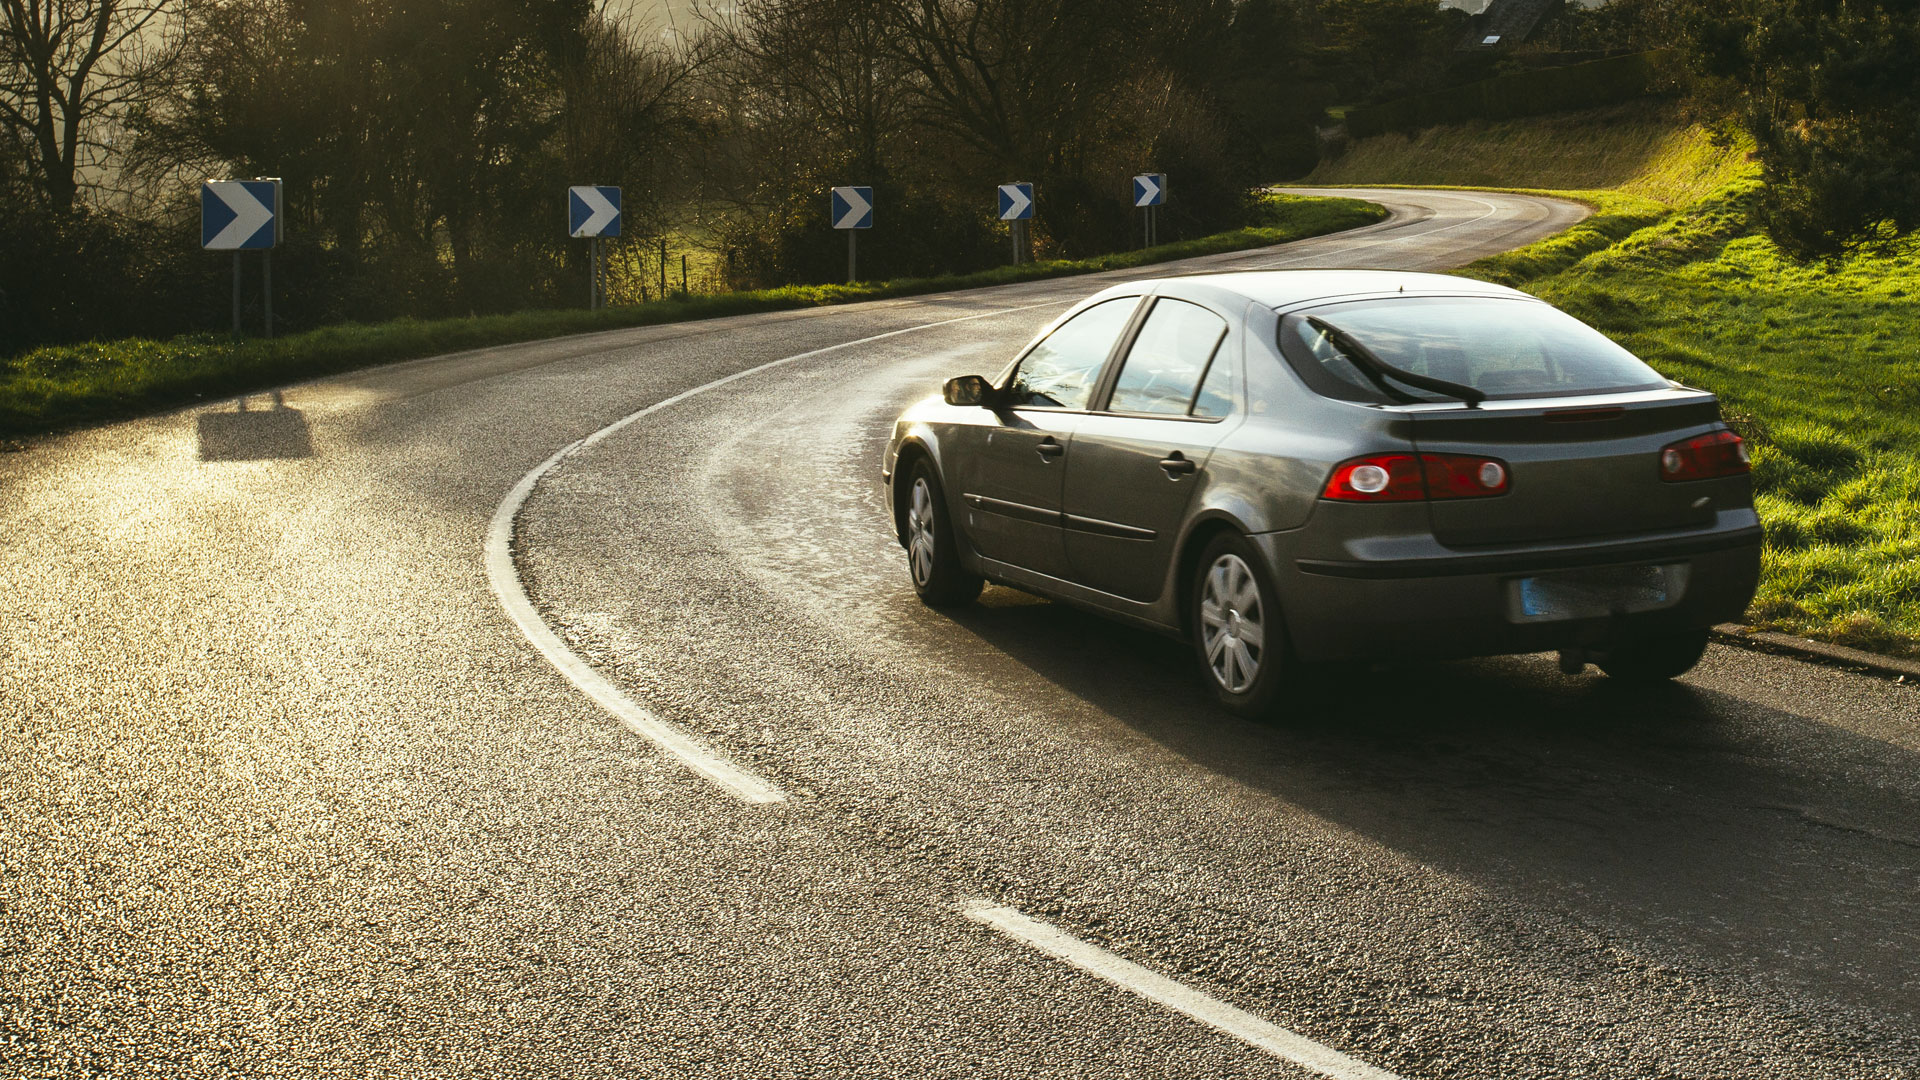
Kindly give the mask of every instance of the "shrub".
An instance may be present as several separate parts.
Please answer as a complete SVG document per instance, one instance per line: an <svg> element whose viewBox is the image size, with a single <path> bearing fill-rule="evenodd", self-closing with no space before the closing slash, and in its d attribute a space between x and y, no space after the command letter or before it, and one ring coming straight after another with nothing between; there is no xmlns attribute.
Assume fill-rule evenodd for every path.
<svg viewBox="0 0 1920 1080"><path fill-rule="evenodd" d="M1666 51L1653 51L1562 67L1516 72L1456 87L1354 110L1346 115L1348 131L1355 139L1391 132L1410 133L1432 125L1478 119L1503 119L1606 106L1674 90L1684 75L1677 55Z"/></svg>

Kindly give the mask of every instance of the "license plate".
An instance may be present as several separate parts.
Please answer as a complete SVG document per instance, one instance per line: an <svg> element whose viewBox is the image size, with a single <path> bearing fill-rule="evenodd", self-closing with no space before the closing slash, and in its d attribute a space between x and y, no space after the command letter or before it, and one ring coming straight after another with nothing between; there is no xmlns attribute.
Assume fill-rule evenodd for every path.
<svg viewBox="0 0 1920 1080"><path fill-rule="evenodd" d="M1687 564L1659 565L1586 569L1517 579L1509 583L1509 612L1514 621L1545 621L1595 618L1657 610L1675 605L1685 590Z"/></svg>

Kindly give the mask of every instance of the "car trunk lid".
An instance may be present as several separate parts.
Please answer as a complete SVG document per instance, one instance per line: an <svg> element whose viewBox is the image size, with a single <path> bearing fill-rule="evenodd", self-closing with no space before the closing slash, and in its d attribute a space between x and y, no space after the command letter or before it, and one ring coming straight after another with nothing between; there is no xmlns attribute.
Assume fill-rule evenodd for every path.
<svg viewBox="0 0 1920 1080"><path fill-rule="evenodd" d="M1448 404L1404 407L1413 418L1413 438L1420 452L1485 456L1507 462L1510 478L1509 492L1495 498L1431 499L1429 509L1436 539L1453 547L1598 537L1709 525L1715 510L1696 485L1661 481L1658 456L1667 444L1720 426L1717 398L1700 390L1672 389L1584 397L1486 401L1476 408Z"/></svg>

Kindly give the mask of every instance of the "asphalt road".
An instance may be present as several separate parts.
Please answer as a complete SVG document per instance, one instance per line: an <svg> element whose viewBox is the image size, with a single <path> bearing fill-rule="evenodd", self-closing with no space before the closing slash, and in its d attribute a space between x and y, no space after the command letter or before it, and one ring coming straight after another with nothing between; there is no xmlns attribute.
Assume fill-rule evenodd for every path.
<svg viewBox="0 0 1920 1080"><path fill-rule="evenodd" d="M37 443L0 461L0 1076L1312 1076L1280 1056L1080 971L979 921L979 904L1014 910L1225 1006L1402 1077L1913 1077L1920 1069L1920 689L1718 646L1694 674L1656 694L1558 674L1549 658L1378 667L1277 725L1249 725L1206 708L1177 645L997 587L958 617L916 603L875 482L888 419L948 374L992 371L1041 323L1112 276L595 335L404 364ZM1523 242L1577 220L1578 208L1516 196L1390 191L1394 220L1353 234L1190 265L1432 268ZM533 475L504 564L558 640L640 708L786 795L776 803L744 803L628 729L538 653L502 605L486 565L490 523L517 484ZM796 358L657 408L539 471L563 447L715 379Z"/></svg>

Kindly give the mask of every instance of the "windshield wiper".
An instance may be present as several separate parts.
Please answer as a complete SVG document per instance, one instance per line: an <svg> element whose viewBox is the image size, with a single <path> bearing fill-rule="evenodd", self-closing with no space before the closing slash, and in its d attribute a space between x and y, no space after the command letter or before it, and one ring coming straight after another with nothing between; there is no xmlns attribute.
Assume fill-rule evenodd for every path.
<svg viewBox="0 0 1920 1080"><path fill-rule="evenodd" d="M1409 372L1387 363L1363 345L1350 334L1318 317L1309 315L1305 320L1328 338L1335 347L1373 380L1387 394L1405 402L1418 401L1411 396L1387 386L1384 380L1390 378L1417 388L1460 399L1470 408L1475 408L1488 397L1484 392L1472 387L1450 381Z"/></svg>

